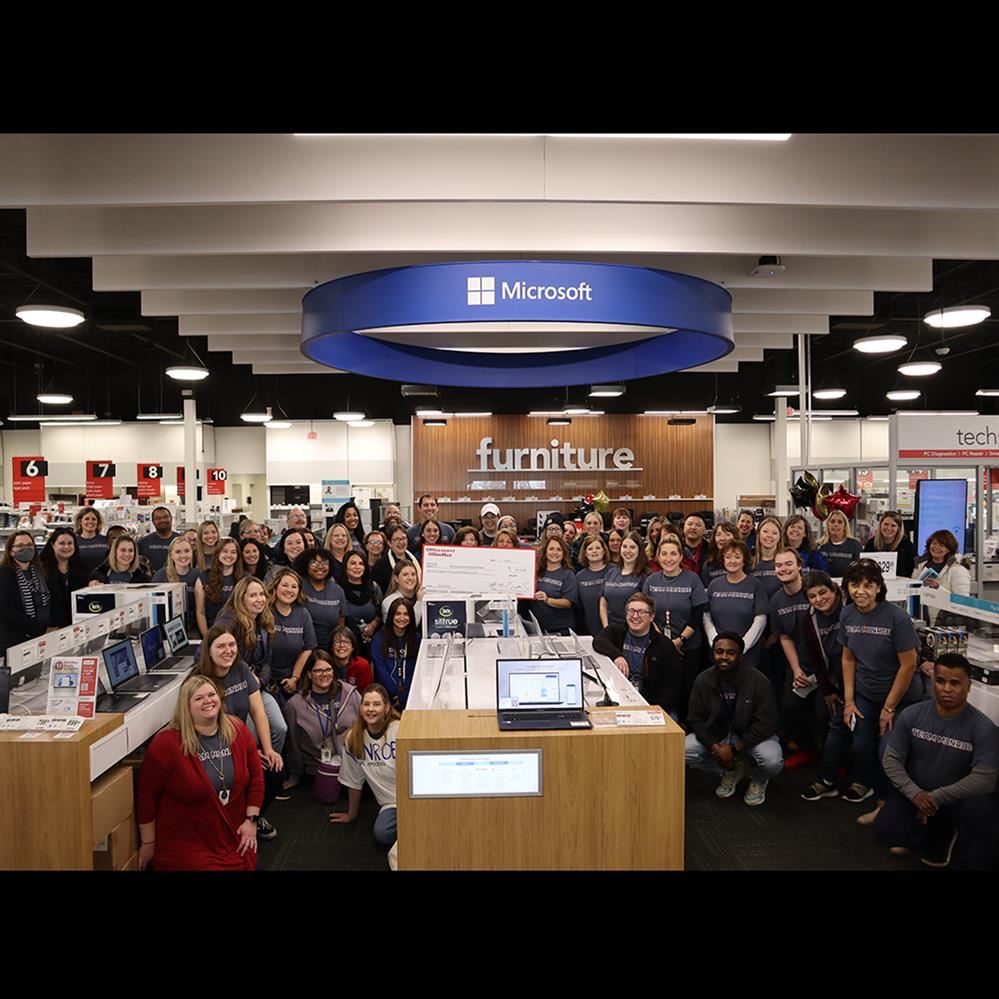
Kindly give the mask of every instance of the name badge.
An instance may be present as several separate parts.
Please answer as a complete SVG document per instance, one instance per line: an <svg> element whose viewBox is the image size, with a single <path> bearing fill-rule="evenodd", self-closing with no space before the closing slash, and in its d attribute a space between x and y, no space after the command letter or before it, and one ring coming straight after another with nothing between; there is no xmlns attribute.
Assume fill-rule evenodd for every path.
<svg viewBox="0 0 999 999"><path fill-rule="evenodd" d="M333 758L333 754L331 749L327 747L323 747L320 751L321 762L324 764L330 764Z"/></svg>

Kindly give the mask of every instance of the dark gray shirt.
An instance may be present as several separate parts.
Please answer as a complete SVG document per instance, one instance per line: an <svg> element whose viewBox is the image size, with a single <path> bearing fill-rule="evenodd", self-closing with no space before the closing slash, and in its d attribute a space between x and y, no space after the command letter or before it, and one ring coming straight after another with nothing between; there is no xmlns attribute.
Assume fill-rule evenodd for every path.
<svg viewBox="0 0 999 999"><path fill-rule="evenodd" d="M324 587L320 590L315 588L310 580L304 579L302 585L302 591L306 601L306 607L312 619L315 631L316 647L330 652L333 631L339 624L344 613L345 595L342 588L331 579L326 579Z"/></svg>
<svg viewBox="0 0 999 999"><path fill-rule="evenodd" d="M217 683L222 687L225 709L227 713L236 717L245 722L249 713L249 697L260 690L260 683L245 661L239 660L229 671L224 678L215 678Z"/></svg>
<svg viewBox="0 0 999 999"><path fill-rule="evenodd" d="M602 569L595 571L588 568L579 570L576 575L578 594L578 602L582 609L582 618L586 634L596 636L603 628L599 615L599 601L602 594L604 579L608 571L608 565Z"/></svg>
<svg viewBox="0 0 999 999"><path fill-rule="evenodd" d="M838 607L830 616L815 610L811 612L813 621L826 659L826 668L828 677L837 687L842 688L842 653L843 645L840 618L842 607Z"/></svg>
<svg viewBox="0 0 999 999"><path fill-rule="evenodd" d="M849 565L860 557L862 547L859 541L851 538L837 544L830 541L821 545L819 549L826 557L829 567L829 574L834 577L842 577Z"/></svg>
<svg viewBox="0 0 999 999"><path fill-rule="evenodd" d="M677 576L671 577L660 571L647 576L641 590L654 600L656 605L655 622L666 634L666 610L670 613L669 638L676 638L691 623L693 608L706 606L708 602L707 594L700 578L690 570L682 569ZM695 632L685 644L687 649L698 648L702 642L700 628L695 628Z"/></svg>
<svg viewBox="0 0 999 999"><path fill-rule="evenodd" d="M294 605L288 616L283 616L275 606L273 612L275 627L275 633L271 643L272 676L277 680L291 676L295 661L304 649L312 650L317 647L316 636L311 616L304 605Z"/></svg>
<svg viewBox="0 0 999 999"><path fill-rule="evenodd" d="M199 569L193 567L183 576L178 575L178 581L186 583L187 593L187 606L185 614L185 620L189 629L195 623L195 591L197 580L204 581L204 575ZM158 569L152 577L152 582L157 583L168 582L165 566Z"/></svg>
<svg viewBox="0 0 999 999"><path fill-rule="evenodd" d="M234 764L230 747L222 743L221 737L218 733L213 737L199 736L200 749L198 753L198 758L207 777L217 793L224 788L231 792L234 784Z"/></svg>
<svg viewBox="0 0 999 999"><path fill-rule="evenodd" d="M91 570L97 567L108 556L109 548L109 542L105 535L99 533L92 538L86 539L76 534L77 545L80 556Z"/></svg>
<svg viewBox="0 0 999 999"><path fill-rule="evenodd" d="M155 571L165 566L168 550L172 541L179 536L179 532L172 532L168 538L162 539L155 531L146 535L139 540L137 545L139 555L147 559L151 569Z"/></svg>
<svg viewBox="0 0 999 999"><path fill-rule="evenodd" d="M857 662L855 683L857 691L873 700L882 701L890 691L899 668L898 653L919 648L920 643L911 620L905 612L895 605L886 601L878 603L870 613L862 613L852 604L844 607L841 614L841 624L844 646L850 650ZM919 673L916 669L906 698L918 697L921 684Z"/></svg>
<svg viewBox="0 0 999 999"><path fill-rule="evenodd" d="M608 624L626 624L626 607L628 599L635 593L642 590L646 577L638 573L623 574L621 568L616 565L611 565L604 580L603 596L607 602Z"/></svg>
<svg viewBox="0 0 999 999"><path fill-rule="evenodd" d="M644 678L644 656L650 640L650 631L642 636L636 636L628 629L625 634L622 649L623 655L629 665L629 680L636 689L640 689Z"/></svg>
<svg viewBox="0 0 999 999"><path fill-rule="evenodd" d="M573 628L575 624L575 606L578 601L578 587L575 573L570 569L560 568L555 570L545 569L539 572L537 579L537 589L550 597L570 600L570 606L566 608L554 607L541 601L534 601L531 607L538 621L544 631L561 631Z"/></svg>
<svg viewBox="0 0 999 999"><path fill-rule="evenodd" d="M747 575L741 582L732 584L725 576L719 577L712 581L707 591L709 612L715 628L718 633L729 631L744 636L750 629L756 616L768 613L769 605L763 585L756 577Z"/></svg>
<svg viewBox="0 0 999 999"><path fill-rule="evenodd" d="M774 560L759 560L756 565L751 574L762 582L768 599L772 598L773 594L782 589L782 585L776 576Z"/></svg>
<svg viewBox="0 0 999 999"><path fill-rule="evenodd" d="M794 594L788 595L783 586L770 598L770 627L772 634L785 635L792 639L802 668L807 673L813 673L814 667L811 663L811 647L808 643L803 629L808 623L810 605L803 589Z"/></svg>

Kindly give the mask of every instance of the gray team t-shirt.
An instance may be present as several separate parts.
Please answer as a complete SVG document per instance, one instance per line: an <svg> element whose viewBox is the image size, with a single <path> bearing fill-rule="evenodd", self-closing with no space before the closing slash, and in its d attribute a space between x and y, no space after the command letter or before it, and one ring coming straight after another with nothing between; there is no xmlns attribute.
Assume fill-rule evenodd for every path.
<svg viewBox="0 0 999 999"><path fill-rule="evenodd" d="M748 575L738 583L732 583L724 576L715 579L707 589L708 609L717 632L733 632L742 636L748 632L756 616L768 614L769 604L762 583L756 578Z"/></svg>
<svg viewBox="0 0 999 999"><path fill-rule="evenodd" d="M333 631L338 625L344 613L345 595L341 587L331 579L326 579L323 589L316 589L310 580L306 579L302 584L302 592L306 602L306 608L312 619L315 631L316 647L330 652Z"/></svg>
<svg viewBox="0 0 999 999"><path fill-rule="evenodd" d="M651 631L642 636L636 636L628 629L625 634L622 649L623 655L629 665L629 680L636 689L640 689L642 683L644 679L644 656L649 643Z"/></svg>
<svg viewBox="0 0 999 999"><path fill-rule="evenodd" d="M707 594L699 577L689 570L684 569L676 576L666 576L662 570L646 577L641 590L656 602L655 622L666 633L666 610L670 613L669 630L670 638L676 638L691 622L693 608L706 606L708 602ZM685 644L688 650L701 646L701 629L695 629L695 633Z"/></svg>
<svg viewBox="0 0 999 999"><path fill-rule="evenodd" d="M162 539L154 531L138 540L138 554L147 559L151 569L155 571L165 566L167 555L171 542L179 536L179 532L172 532L168 538Z"/></svg>
<svg viewBox="0 0 999 999"><path fill-rule="evenodd" d="M942 718L937 713L935 701L929 700L908 707L899 714L895 722L890 745L905 758L905 767L911 778L921 789L929 791L955 783L968 775L974 767L999 769L999 730L986 715L968 704L953 718Z"/></svg>
<svg viewBox="0 0 999 999"><path fill-rule="evenodd" d="M772 599L774 593L782 589L782 583L776 578L775 564L773 559L769 560L759 560L753 570L751 574L762 582L768 599Z"/></svg>
<svg viewBox="0 0 999 999"><path fill-rule="evenodd" d="M879 602L870 613L862 613L852 604L844 607L841 616L841 627L844 646L850 650L857 662L855 683L857 691L873 700L883 700L890 691L899 668L898 653L919 648L919 641L910 617L902 610L889 602ZM906 698L917 698L921 689L920 673L916 670Z"/></svg>
<svg viewBox="0 0 999 999"><path fill-rule="evenodd" d="M645 577L637 573L623 574L619 566L611 565L605 578L602 596L606 599L608 607L608 618L609 624L626 624L626 607L628 599L636 592L642 590Z"/></svg>
<svg viewBox="0 0 999 999"><path fill-rule="evenodd" d="M841 578L851 563L859 558L863 548L857 539L847 539L840 543L827 542L821 545L819 549L825 556L829 566L829 573L831 577Z"/></svg>
<svg viewBox="0 0 999 999"><path fill-rule="evenodd" d="M260 683L245 661L238 660L223 679L216 678L216 682L222 687L226 712L245 722L249 713L249 697L260 690Z"/></svg>
<svg viewBox="0 0 999 999"><path fill-rule="evenodd" d="M106 536L99 533L95 537L86 539L79 535L76 535L77 546L79 554L91 571L103 562L108 555L110 546Z"/></svg>
<svg viewBox="0 0 999 999"><path fill-rule="evenodd" d="M579 603L581 607L586 634L595 636L602 630L602 626L599 615L599 601L602 594L604 580L609 567L605 566L602 570L581 569L576 574Z"/></svg>
<svg viewBox="0 0 999 999"><path fill-rule="evenodd" d="M197 755L205 773L217 794L224 789L231 792L234 785L234 764L230 747L223 744L219 733L214 736L199 736L200 749Z"/></svg>
<svg viewBox="0 0 999 999"><path fill-rule="evenodd" d="M840 619L841 611L841 606L830 615L824 614L816 610L812 611L812 620L817 631L822 648L825 654L827 675L834 684L841 688L842 684L842 632Z"/></svg>
<svg viewBox="0 0 999 999"><path fill-rule="evenodd" d="M311 615L304 605L294 605L287 616L283 616L275 606L274 614L275 633L271 642L272 677L277 680L291 676L295 661L304 649L312 650L316 648L316 636Z"/></svg>
<svg viewBox="0 0 999 999"><path fill-rule="evenodd" d="M786 635L792 639L802 668L806 673L811 673L815 670L811 662L811 648L805 637L804 628L808 622L810 605L803 589L794 594L788 594L783 586L770 598L770 628L772 633L779 635Z"/></svg>
<svg viewBox="0 0 999 999"><path fill-rule="evenodd" d="M576 575L571 569L560 568L555 570L544 569L537 574L537 589L550 597L571 600L571 605L567 608L554 607L539 601L534 601L531 607L544 632L561 631L573 628L575 624L575 607L578 602L578 588Z"/></svg>

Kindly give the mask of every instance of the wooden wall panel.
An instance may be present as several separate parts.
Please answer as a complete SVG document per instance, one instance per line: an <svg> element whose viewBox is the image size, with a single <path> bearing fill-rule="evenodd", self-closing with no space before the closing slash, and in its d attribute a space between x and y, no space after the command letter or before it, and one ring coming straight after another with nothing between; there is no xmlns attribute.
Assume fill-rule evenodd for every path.
<svg viewBox="0 0 999 999"><path fill-rule="evenodd" d="M632 508L638 516L647 511L663 513L669 510L688 512L713 507L713 417L696 416L694 425L670 426L665 416L609 415L596 418L576 418L569 427L549 427L544 418L521 416L498 416L486 418L450 418L446 427L425 427L419 418L412 421L414 498L428 492L448 499L441 502L441 517L446 520L467 519L477 524L480 506L490 498L506 513L514 515L522 529L534 520L536 509L560 509L567 513L577 506L578 497L603 490L611 499L611 508L620 505ZM492 437L491 447L503 453L509 448L550 448L550 441L571 442L574 448L630 448L634 453L634 470L555 471L547 470L473 471L481 462L475 451L483 437ZM481 490L470 489L473 480L504 481L505 486ZM514 481L545 480L545 489L514 489Z"/></svg>

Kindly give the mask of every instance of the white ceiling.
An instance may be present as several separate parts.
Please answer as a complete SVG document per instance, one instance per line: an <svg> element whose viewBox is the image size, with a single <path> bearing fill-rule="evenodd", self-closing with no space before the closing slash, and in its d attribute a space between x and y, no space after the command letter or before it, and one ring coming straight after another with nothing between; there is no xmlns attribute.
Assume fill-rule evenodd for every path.
<svg viewBox="0 0 999 999"><path fill-rule="evenodd" d="M999 259L999 137L992 135L794 135L786 143L474 136L305 138L288 135L8 135L0 138L0 207L27 207L27 245L31 257L92 257L94 286L97 291L140 291L144 316L178 316L181 335L207 336L210 350L226 351L261 374L330 371L304 358L298 348L301 296L313 286L339 276L383 267L461 259L563 258L633 264L681 271L725 284L732 291L737 350L700 371L733 371L768 348L790 348L793 333L828 334L830 316L871 316L876 292L931 291L933 258ZM516 347L512 334L501 330L441 334L442 343ZM762 254L780 254L787 270L772 280L749 276Z"/></svg>

